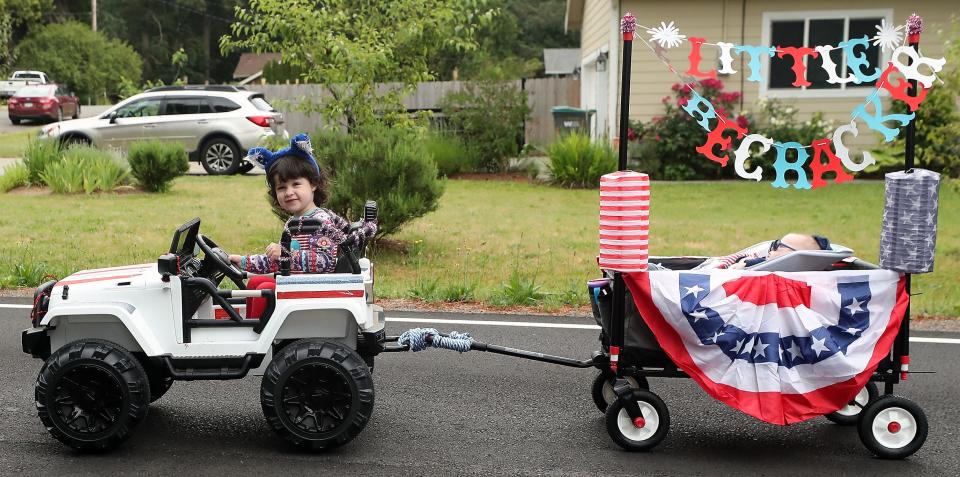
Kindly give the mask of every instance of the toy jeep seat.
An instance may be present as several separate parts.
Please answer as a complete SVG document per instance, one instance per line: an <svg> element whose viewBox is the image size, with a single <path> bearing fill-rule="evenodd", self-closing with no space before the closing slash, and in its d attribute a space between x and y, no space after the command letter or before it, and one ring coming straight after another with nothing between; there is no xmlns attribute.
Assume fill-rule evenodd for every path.
<svg viewBox="0 0 960 477"><path fill-rule="evenodd" d="M350 223L343 232L349 235L347 239L338 246L337 262L334 273L350 273L357 274L362 273L358 258L363 255L366 243L362 240L356 240L352 233L362 227L363 221L358 221ZM302 219L294 219L290 218L287 222L281 237L281 275L290 275L290 268L289 251L292 238L290 234L291 228L295 227L298 233L311 234L323 227L323 222L316 218ZM366 201L364 208L364 220L375 220L377 216L377 205L375 201Z"/></svg>

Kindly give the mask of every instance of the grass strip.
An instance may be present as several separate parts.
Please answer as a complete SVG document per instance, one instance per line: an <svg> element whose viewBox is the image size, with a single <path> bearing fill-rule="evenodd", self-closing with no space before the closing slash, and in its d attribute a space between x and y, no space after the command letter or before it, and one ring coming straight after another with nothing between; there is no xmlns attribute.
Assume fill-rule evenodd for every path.
<svg viewBox="0 0 960 477"><path fill-rule="evenodd" d="M598 191L564 189L523 182L451 180L437 211L408 224L398 234L371 251L376 269L378 296L403 298L412 294L430 295L436 300L454 301L461 297L495 303L525 298L505 296L520 289L548 307L566 303L586 303L585 281L598 276L595 258L597 251ZM44 269L61 276L82 269L152 262L168 248L173 229L193 216L202 218L202 230L230 253L260 253L268 243L278 240L281 225L269 211L262 176L213 177L179 177L167 194L32 195L0 194L3 210L18 212L0 215L0 276L16 264L43 264ZM817 233L852 248L866 261L877 262L883 202L883 182L863 181L806 191L773 189L768 183L722 182L653 183L652 191L650 251L655 255L723 255L791 231ZM942 188L935 273L914 276L912 312L960 317L960 213L960 195L946 187Z"/></svg>

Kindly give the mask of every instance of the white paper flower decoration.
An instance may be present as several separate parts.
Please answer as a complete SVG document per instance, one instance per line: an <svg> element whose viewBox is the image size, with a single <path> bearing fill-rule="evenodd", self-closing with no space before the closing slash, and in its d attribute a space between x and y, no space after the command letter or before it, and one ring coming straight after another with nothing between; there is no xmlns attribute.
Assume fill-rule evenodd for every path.
<svg viewBox="0 0 960 477"><path fill-rule="evenodd" d="M877 34L873 39L873 45L879 46L884 50L893 50L900 46L903 39L903 33L900 31L904 29L904 25L895 26L886 24L885 19L881 19L881 25L876 25Z"/></svg>
<svg viewBox="0 0 960 477"><path fill-rule="evenodd" d="M651 36L651 40L656 42L662 47L669 48L678 47L686 37L686 36L679 33L679 29L675 26L672 20L669 25L662 21L660 27L646 30Z"/></svg>

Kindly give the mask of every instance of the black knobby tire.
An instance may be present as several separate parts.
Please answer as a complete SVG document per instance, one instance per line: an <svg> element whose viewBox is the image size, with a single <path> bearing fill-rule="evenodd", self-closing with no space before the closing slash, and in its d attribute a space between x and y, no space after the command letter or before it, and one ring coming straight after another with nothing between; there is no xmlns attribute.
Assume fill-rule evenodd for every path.
<svg viewBox="0 0 960 477"><path fill-rule="evenodd" d="M273 430L295 447L311 450L329 449L346 444L363 430L372 414L375 394L372 377L362 358L353 350L340 343L312 339L302 340L285 347L268 365L261 386L261 403L264 414Z"/></svg>
<svg viewBox="0 0 960 477"><path fill-rule="evenodd" d="M152 403L158 400L170 389L173 384L174 380L164 365L157 358L143 358L141 363L147 375L150 388L150 393L151 397L150 402Z"/></svg>
<svg viewBox="0 0 960 477"><path fill-rule="evenodd" d="M81 112L81 107L78 103L75 108L74 113L71 117L73 119L79 119Z"/></svg>
<svg viewBox="0 0 960 477"><path fill-rule="evenodd" d="M600 412L605 413L607 408L612 402L616 400L616 395L613 389L614 374L608 369L604 369L597 375L593 381L591 389L591 396L595 405ZM642 389L649 390L649 385L646 377L639 375L625 377L634 389Z"/></svg>
<svg viewBox="0 0 960 477"><path fill-rule="evenodd" d="M35 391L35 399L39 417L52 436L70 447L83 452L102 452L114 448L129 438L133 430L146 417L150 395L147 375L138 360L121 346L105 340L85 339L67 344L56 351L47 359L38 376Z"/></svg>
<svg viewBox="0 0 960 477"><path fill-rule="evenodd" d="M619 399L610 404L605 414L606 427L613 441L622 448L629 451L648 451L663 441L669 431L670 419L668 410L664 402L654 393L644 390L634 390L633 399L639 404L644 420L643 427L637 427L626 411L623 400Z"/></svg>
<svg viewBox="0 0 960 477"><path fill-rule="evenodd" d="M885 459L902 459L911 455L921 448L927 438L928 424L925 414L918 404L905 398L891 395L887 395L877 399L866 407L863 411L858 427L859 436L865 447L878 457Z"/></svg>
<svg viewBox="0 0 960 477"><path fill-rule="evenodd" d="M243 160L238 147L232 140L225 138L219 137L205 141L199 151L199 162L208 174L213 175L231 175L237 172Z"/></svg>
<svg viewBox="0 0 960 477"><path fill-rule="evenodd" d="M864 408L879 397L879 393L875 382L868 382L862 390L855 397L853 401L839 410L825 415L827 419L839 425L851 426L857 424Z"/></svg>
<svg viewBox="0 0 960 477"><path fill-rule="evenodd" d="M21 119L17 117L10 117L10 120L13 125L18 125L21 123Z"/></svg>

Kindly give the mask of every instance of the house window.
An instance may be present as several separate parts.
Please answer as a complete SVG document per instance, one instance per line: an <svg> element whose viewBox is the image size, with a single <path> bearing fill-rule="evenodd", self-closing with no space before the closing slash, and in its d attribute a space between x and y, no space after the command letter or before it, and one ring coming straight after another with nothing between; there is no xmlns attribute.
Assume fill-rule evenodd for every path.
<svg viewBox="0 0 960 477"><path fill-rule="evenodd" d="M859 46L856 50L857 54L864 54L870 65L862 69L868 74L881 67L883 60L880 48L872 44L872 38L876 33L876 27L883 19L890 23L891 12L879 11L825 11L821 12L778 12L765 14L764 35L770 45L785 47L791 47L830 45L835 47L845 40L866 37L871 40L866 51ZM832 84L827 82L828 76L822 65L822 58L805 57L806 78L812 85L803 87L792 86L795 76L792 70L793 60L790 56L780 57L769 58L769 74L762 88L778 96L807 91L820 91L824 96L847 95L843 92L848 90L855 95L863 88L875 87L877 80L861 83ZM831 50L830 55L835 65L838 76L844 78L852 74L847 68L847 59L840 48Z"/></svg>

